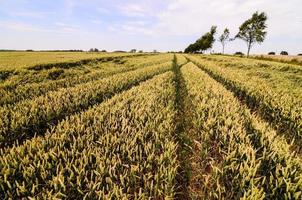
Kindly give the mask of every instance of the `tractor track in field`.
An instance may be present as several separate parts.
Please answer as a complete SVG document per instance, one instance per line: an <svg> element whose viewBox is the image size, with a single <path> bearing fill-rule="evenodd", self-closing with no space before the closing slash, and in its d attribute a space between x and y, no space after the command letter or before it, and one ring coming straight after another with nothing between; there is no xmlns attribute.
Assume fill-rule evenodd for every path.
<svg viewBox="0 0 302 200"><path fill-rule="evenodd" d="M173 70L175 75L176 101L175 106L177 110L177 115L175 120L176 122L176 139L179 145L177 152L179 163L176 180L176 194L175 199L183 200L184 199L190 199L189 189L190 179L191 172L192 168L190 161L192 154L192 142L188 134L190 127L192 127L190 123L191 122L190 118L191 118L190 114L188 97L187 90L184 80L181 73L180 69L184 64L179 66L177 63L177 59L175 55L173 62Z"/></svg>

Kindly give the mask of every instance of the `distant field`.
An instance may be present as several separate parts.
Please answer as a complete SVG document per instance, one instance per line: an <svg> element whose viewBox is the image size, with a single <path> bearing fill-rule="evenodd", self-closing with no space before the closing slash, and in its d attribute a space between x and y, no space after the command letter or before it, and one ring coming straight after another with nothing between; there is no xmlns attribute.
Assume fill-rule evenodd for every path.
<svg viewBox="0 0 302 200"><path fill-rule="evenodd" d="M77 52L0 52L0 70L9 70L17 68L22 68L35 65L42 64L52 63L77 61L85 59L90 59L104 57L111 55L109 56L114 56L125 55L125 53L97 53Z"/></svg>
<svg viewBox="0 0 302 200"><path fill-rule="evenodd" d="M295 56L279 55L254 55L253 57L261 59L264 59L273 61L286 62L296 64L302 65L302 56Z"/></svg>
<svg viewBox="0 0 302 200"><path fill-rule="evenodd" d="M35 62L36 53L24 53L7 59L1 64L18 63L10 66L11 72L3 73L0 82L0 199L210 199L302 199L302 161L301 156L302 134L302 66L285 63L218 55L172 54L155 54L151 55L127 54L45 53L39 60ZM63 61L75 61L79 59L96 58L101 57L108 58L89 62L78 62L71 65L59 64ZM32 67L42 63L47 64L54 62L54 64L37 67Z"/></svg>

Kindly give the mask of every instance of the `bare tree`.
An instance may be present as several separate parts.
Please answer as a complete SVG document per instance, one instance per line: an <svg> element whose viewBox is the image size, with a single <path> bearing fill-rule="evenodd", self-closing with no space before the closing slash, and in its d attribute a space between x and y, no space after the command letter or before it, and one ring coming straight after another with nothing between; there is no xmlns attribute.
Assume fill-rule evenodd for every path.
<svg viewBox="0 0 302 200"><path fill-rule="evenodd" d="M222 52L224 55L225 46L228 41L230 41L229 35L230 35L229 29L227 28L226 27L223 33L219 38L220 43L221 41L222 47Z"/></svg>

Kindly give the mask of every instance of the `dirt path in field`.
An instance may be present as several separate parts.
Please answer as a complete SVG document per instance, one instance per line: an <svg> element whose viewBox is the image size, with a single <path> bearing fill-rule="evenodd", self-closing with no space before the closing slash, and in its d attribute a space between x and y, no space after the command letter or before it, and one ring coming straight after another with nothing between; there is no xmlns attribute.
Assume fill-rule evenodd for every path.
<svg viewBox="0 0 302 200"><path fill-rule="evenodd" d="M190 160L192 153L191 147L192 143L191 139L187 135L188 130L191 126L190 122L191 120L189 109L190 109L188 102L187 91L184 80L181 73L180 69L182 66L177 66L177 59L175 56L173 64L173 70L175 74L176 90L176 107L177 111L176 124L176 133L177 141L179 145L178 152L179 165L177 178L176 189L177 195L176 193L175 199L190 199L189 194L189 185L191 170L191 164Z"/></svg>

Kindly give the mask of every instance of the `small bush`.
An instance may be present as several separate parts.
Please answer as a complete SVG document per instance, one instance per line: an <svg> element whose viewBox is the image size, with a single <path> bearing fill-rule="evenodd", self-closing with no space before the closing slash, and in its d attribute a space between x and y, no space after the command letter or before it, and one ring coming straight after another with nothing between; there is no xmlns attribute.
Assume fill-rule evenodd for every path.
<svg viewBox="0 0 302 200"><path fill-rule="evenodd" d="M302 56L302 53L300 53L296 55L301 56Z"/></svg>
<svg viewBox="0 0 302 200"><path fill-rule="evenodd" d="M276 55L276 53L274 52L269 52L268 55Z"/></svg>
<svg viewBox="0 0 302 200"><path fill-rule="evenodd" d="M281 51L280 55L288 55L288 52L286 51Z"/></svg>
<svg viewBox="0 0 302 200"><path fill-rule="evenodd" d="M92 48L88 51L91 52L98 52L100 51L96 48Z"/></svg>
<svg viewBox="0 0 302 200"><path fill-rule="evenodd" d="M242 56L240 57L244 56L244 53L240 52L235 52L235 54L233 55Z"/></svg>

